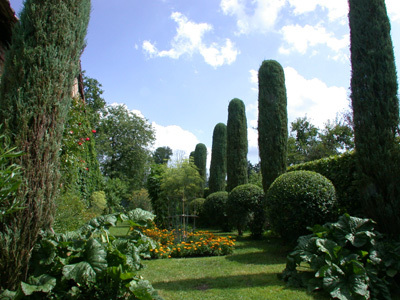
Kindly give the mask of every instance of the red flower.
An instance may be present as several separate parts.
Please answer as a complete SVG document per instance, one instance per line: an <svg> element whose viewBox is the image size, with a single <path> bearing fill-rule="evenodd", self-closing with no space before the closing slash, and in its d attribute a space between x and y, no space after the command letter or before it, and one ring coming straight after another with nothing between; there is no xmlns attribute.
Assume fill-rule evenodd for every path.
<svg viewBox="0 0 400 300"><path fill-rule="evenodd" d="M93 128L92 133L96 133L96 129L95 131Z"/></svg>
<svg viewBox="0 0 400 300"><path fill-rule="evenodd" d="M80 127L81 123L81 122L79 122L78 124Z"/></svg>
<svg viewBox="0 0 400 300"><path fill-rule="evenodd" d="M82 142L78 142L79 146L83 145L82 144Z"/></svg>
<svg viewBox="0 0 400 300"><path fill-rule="evenodd" d="M89 171L89 168L86 168L86 171Z"/></svg>
<svg viewBox="0 0 400 300"><path fill-rule="evenodd" d="M86 141L89 141L91 139L88 137L87 136Z"/></svg>

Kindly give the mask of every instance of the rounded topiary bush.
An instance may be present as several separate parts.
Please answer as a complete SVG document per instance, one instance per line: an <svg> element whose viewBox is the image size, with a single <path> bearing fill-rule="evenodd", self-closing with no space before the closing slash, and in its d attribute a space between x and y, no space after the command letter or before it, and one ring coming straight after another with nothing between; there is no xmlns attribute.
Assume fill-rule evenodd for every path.
<svg viewBox="0 0 400 300"><path fill-rule="evenodd" d="M192 200L191 200L189 204L189 214L191 215L195 215L199 216L201 213L203 209L203 207L205 200L204 198L196 198Z"/></svg>
<svg viewBox="0 0 400 300"><path fill-rule="evenodd" d="M229 194L227 206L227 212L229 219L237 229L240 236L243 232L247 225L249 226L253 236L261 236L265 222L265 216L264 193L262 188L253 184L246 184L235 187Z"/></svg>
<svg viewBox="0 0 400 300"><path fill-rule="evenodd" d="M228 192L224 191L219 191L221 192L216 192L209 195L204 202L201 217L206 224L204 225L219 227L224 230L229 230L228 219L226 213L226 204L228 200Z"/></svg>
<svg viewBox="0 0 400 300"><path fill-rule="evenodd" d="M294 171L283 174L276 179L270 187L266 195L266 203L268 220L273 230L280 234L283 239L289 242L295 242L300 235L304 235L309 233L306 227L318 224L323 224L334 219L336 212L336 194L335 189L330 180L318 173L310 171Z"/></svg>

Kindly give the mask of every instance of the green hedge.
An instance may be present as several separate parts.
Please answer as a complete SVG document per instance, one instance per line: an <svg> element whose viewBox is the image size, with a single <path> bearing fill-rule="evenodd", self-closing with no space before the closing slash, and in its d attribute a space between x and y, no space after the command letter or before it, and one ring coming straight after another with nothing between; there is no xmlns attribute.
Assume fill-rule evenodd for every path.
<svg viewBox="0 0 400 300"><path fill-rule="evenodd" d="M339 212L342 213L348 213L352 215L360 215L362 207L361 205L361 201L357 186L357 171L355 153L353 152L347 152L337 156L332 156L313 161L291 166L287 170L288 172L293 171L305 170L317 172L326 177L332 182L336 190Z"/></svg>

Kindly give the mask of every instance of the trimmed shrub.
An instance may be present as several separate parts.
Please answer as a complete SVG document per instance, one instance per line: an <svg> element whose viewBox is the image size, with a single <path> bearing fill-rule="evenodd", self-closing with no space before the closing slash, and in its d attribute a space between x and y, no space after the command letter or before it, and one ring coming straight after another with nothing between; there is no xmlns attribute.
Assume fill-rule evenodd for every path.
<svg viewBox="0 0 400 300"><path fill-rule="evenodd" d="M332 182L335 187L337 198L337 205L340 214L345 213L349 213L350 215L359 216L362 208L360 196L357 185L358 175L355 154L354 152L348 152L343 154L328 157L313 161L295 165L288 168L286 172L304 170L317 172L326 177Z"/></svg>
<svg viewBox="0 0 400 300"><path fill-rule="evenodd" d="M258 237L262 234L265 222L265 216L264 193L261 187L251 184L245 184L236 187L230 192L226 209L230 222L232 222L237 229L240 236L242 234L248 224L253 235Z"/></svg>
<svg viewBox="0 0 400 300"><path fill-rule="evenodd" d="M310 171L293 171L282 175L277 178L270 187L266 196L266 203L268 220L271 225L273 230L280 234L282 238L288 242L295 243L298 237L308 233L307 227L316 224L323 224L334 219L336 212L336 194L335 189L331 181L322 175L318 173Z"/></svg>
<svg viewBox="0 0 400 300"><path fill-rule="evenodd" d="M202 183L203 188L204 188L207 176L207 170L206 166L207 160L207 147L202 143L198 143L196 146L194 153L194 163L198 169L198 171L200 175L203 180L203 185Z"/></svg>
<svg viewBox="0 0 400 300"><path fill-rule="evenodd" d="M190 201L189 206L189 214L191 215L195 215L199 216L202 212L205 200L204 198L197 198Z"/></svg>
<svg viewBox="0 0 400 300"><path fill-rule="evenodd" d="M229 230L229 225L228 218L226 212L226 204L228 200L228 192L220 191L221 192L216 192L209 195L206 199L203 206L203 210L202 217L205 224L206 225L219 227L225 230Z"/></svg>
<svg viewBox="0 0 400 300"><path fill-rule="evenodd" d="M227 127L224 123L219 123L214 127L213 136L210 168L209 185L209 189L211 193L220 191L224 191L226 186L226 175L227 169L226 165L227 133Z"/></svg>
<svg viewBox="0 0 400 300"><path fill-rule="evenodd" d="M248 174L247 169L248 165L247 156L248 150L247 127L247 122L245 106L242 100L235 98L230 101L228 108L227 135L227 151L226 155L227 167L227 191L229 192L239 185L246 184L248 183Z"/></svg>
<svg viewBox="0 0 400 300"><path fill-rule="evenodd" d="M258 141L261 163L262 180L264 191L267 191L269 187L275 179L286 171L287 159L288 126L287 107L287 99L286 92L284 71L282 67L277 61L271 60L265 60L259 68L258 77L259 86L258 105L259 112L258 121L258 132L259 134Z"/></svg>

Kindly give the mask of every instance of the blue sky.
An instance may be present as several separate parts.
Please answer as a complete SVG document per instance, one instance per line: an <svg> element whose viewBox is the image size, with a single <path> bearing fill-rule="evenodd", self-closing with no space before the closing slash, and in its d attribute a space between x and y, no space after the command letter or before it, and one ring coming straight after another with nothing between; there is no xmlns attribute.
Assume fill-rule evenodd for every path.
<svg viewBox="0 0 400 300"><path fill-rule="evenodd" d="M208 160L211 156L212 134L215 125L220 122L226 123L228 102L235 97L243 100L246 106L249 134L249 158L253 163L258 162L257 133L254 129L257 125L257 70L264 59L275 59L284 67L288 101L288 114L289 122L306 115L316 125L320 127L328 120L333 120L338 112L348 109L350 78L348 10L347 0L134 0L92 0L92 10L87 39L87 46L82 57L82 67L88 76L95 78L103 85L105 100L109 103L124 103L130 109L145 117L156 128L157 140L154 147L169 146L176 152L188 154L193 151L197 143L204 143L208 148ZM400 66L400 0L385 0L392 27L392 35L398 71ZM12 6L17 13L22 9L22 0L10 0Z"/></svg>

